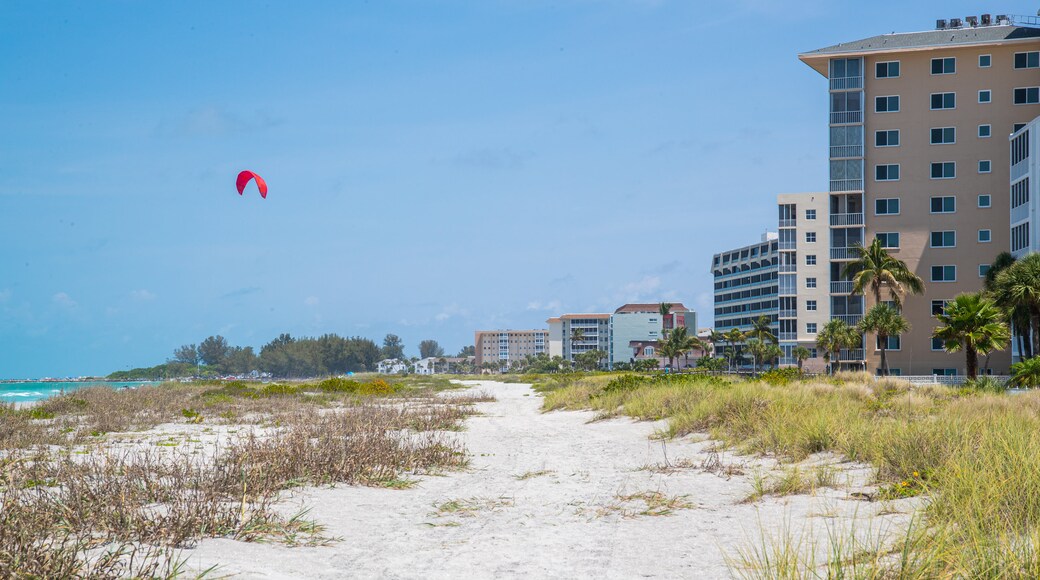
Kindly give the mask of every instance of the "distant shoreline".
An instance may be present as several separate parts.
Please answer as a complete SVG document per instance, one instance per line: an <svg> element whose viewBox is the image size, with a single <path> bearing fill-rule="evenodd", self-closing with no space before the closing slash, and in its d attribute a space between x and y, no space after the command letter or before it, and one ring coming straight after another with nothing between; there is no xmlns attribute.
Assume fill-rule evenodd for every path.
<svg viewBox="0 0 1040 580"><path fill-rule="evenodd" d="M0 379L0 384L27 383L40 383L44 384L51 383L146 383L157 382L156 380L144 379L140 379L126 380L102 378L78 379L57 379L48 378L44 379Z"/></svg>

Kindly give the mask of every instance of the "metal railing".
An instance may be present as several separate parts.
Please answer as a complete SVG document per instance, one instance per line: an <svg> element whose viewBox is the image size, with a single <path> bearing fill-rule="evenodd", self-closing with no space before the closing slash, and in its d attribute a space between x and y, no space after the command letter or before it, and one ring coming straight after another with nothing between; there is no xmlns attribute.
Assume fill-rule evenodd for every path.
<svg viewBox="0 0 1040 580"><path fill-rule="evenodd" d="M797 340L797 332L779 332L778 335L778 341L793 341Z"/></svg>
<svg viewBox="0 0 1040 580"><path fill-rule="evenodd" d="M779 318L797 318L797 310L793 309L783 309L779 311Z"/></svg>
<svg viewBox="0 0 1040 580"><path fill-rule="evenodd" d="M833 146L830 146L830 159L845 158L854 158L863 157L863 153L864 149L863 145L837 145Z"/></svg>
<svg viewBox="0 0 1040 580"><path fill-rule="evenodd" d="M850 326L854 326L859 323L863 316L862 314L832 314L831 319L836 319L841 320Z"/></svg>
<svg viewBox="0 0 1040 580"><path fill-rule="evenodd" d="M796 242L792 241L778 241L778 249L783 250L791 250L796 249Z"/></svg>
<svg viewBox="0 0 1040 580"><path fill-rule="evenodd" d="M842 124L863 123L863 111L839 111L830 113L830 124Z"/></svg>
<svg viewBox="0 0 1040 580"><path fill-rule="evenodd" d="M848 226L853 225L858 226L864 224L864 213L844 213L842 214L831 214L830 219L830 226Z"/></svg>
<svg viewBox="0 0 1040 580"><path fill-rule="evenodd" d="M858 89L863 87L863 76L854 76L852 77L838 77L829 79L830 90Z"/></svg>
<svg viewBox="0 0 1040 580"><path fill-rule="evenodd" d="M779 227L783 228L784 227L796 227L796 219L779 219Z"/></svg>
<svg viewBox="0 0 1040 580"><path fill-rule="evenodd" d="M779 267L779 273L792 273L796 272L797 265L793 264L780 264Z"/></svg>
<svg viewBox="0 0 1040 580"><path fill-rule="evenodd" d="M850 179L830 180L830 192L863 191L863 178L858 179Z"/></svg>
<svg viewBox="0 0 1040 580"><path fill-rule="evenodd" d="M832 281L830 284L830 293L835 294L851 294L853 287L853 281Z"/></svg>
<svg viewBox="0 0 1040 580"><path fill-rule="evenodd" d="M839 361L861 361L865 360L864 353L864 349L842 349L839 354Z"/></svg>
<svg viewBox="0 0 1040 580"><path fill-rule="evenodd" d="M842 248L831 248L830 253L831 260L853 260L858 258L855 248L849 247L844 247Z"/></svg>

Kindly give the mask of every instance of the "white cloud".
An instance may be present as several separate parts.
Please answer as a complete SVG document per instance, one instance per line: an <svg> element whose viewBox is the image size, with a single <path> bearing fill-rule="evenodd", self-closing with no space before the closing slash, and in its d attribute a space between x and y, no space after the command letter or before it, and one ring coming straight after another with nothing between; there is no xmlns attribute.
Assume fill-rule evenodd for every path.
<svg viewBox="0 0 1040 580"><path fill-rule="evenodd" d="M660 277L656 276L646 276L639 280L627 284L620 289L621 301L637 302L648 296L658 294L661 283Z"/></svg>
<svg viewBox="0 0 1040 580"><path fill-rule="evenodd" d="M309 296L304 300L304 304L308 306L317 306L320 302L319 298L314 296Z"/></svg>
<svg viewBox="0 0 1040 580"><path fill-rule="evenodd" d="M59 292L52 296L52 302L57 305L61 307L69 309L75 309L78 305L67 293L63 292Z"/></svg>
<svg viewBox="0 0 1040 580"><path fill-rule="evenodd" d="M547 302L535 301L529 302L526 309L530 311L544 311L557 312L562 309L562 303L558 300L552 300Z"/></svg>
<svg viewBox="0 0 1040 580"><path fill-rule="evenodd" d="M133 300L142 302L154 300L157 296L155 294L145 289L131 291L130 295Z"/></svg>
<svg viewBox="0 0 1040 580"><path fill-rule="evenodd" d="M460 307L455 303L451 304L446 306L433 318L437 321L441 322L454 317L467 316L469 311Z"/></svg>

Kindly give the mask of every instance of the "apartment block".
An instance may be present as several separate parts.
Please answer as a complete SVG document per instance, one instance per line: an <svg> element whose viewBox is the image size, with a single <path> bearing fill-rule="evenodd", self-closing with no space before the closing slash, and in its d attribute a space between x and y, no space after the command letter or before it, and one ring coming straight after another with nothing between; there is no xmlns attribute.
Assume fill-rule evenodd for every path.
<svg viewBox="0 0 1040 580"><path fill-rule="evenodd" d="M610 346L610 337L609 328L610 314L604 313L590 313L586 314L565 314L561 316L548 319L549 328L548 335L552 337L550 341L550 354L561 356L566 360L574 361L575 355L594 350L609 352Z"/></svg>
<svg viewBox="0 0 1040 580"><path fill-rule="evenodd" d="M696 336L696 314L681 303L672 304L667 315L662 317L659 303L635 303L622 305L610 316L609 323L610 345L608 353L608 367L613 368L616 363L627 363L646 358L656 358L655 350L659 341L663 338L661 333L680 327L689 328L689 336Z"/></svg>
<svg viewBox="0 0 1040 580"><path fill-rule="evenodd" d="M546 352L546 344L548 340L548 330L491 330L491 331L475 331L475 363L478 368L485 362L494 362L506 367L513 362L522 360L528 356Z"/></svg>
<svg viewBox="0 0 1040 580"><path fill-rule="evenodd" d="M781 194L777 196L778 210L778 245L779 255L778 278L778 342L784 354L780 362L783 366L798 364L792 353L798 345L807 348L812 356L804 362L803 368L808 371L821 372L825 366L823 359L816 346L817 334L830 319L832 308L829 288L830 268L829 252L830 238L829 216L830 194L823 193ZM842 316L849 316L845 307L841 308ZM859 321L848 319L851 325Z"/></svg>
<svg viewBox="0 0 1040 580"><path fill-rule="evenodd" d="M1040 204L1040 116L1025 125L1010 136L1010 251L1017 259L1033 252L1040 252L1040 228L1037 221Z"/></svg>
<svg viewBox="0 0 1040 580"><path fill-rule="evenodd" d="M926 295L905 297L903 312L913 327L907 335L890 339L889 364L895 374L964 374L964 355L947 353L930 336L945 302L958 294L980 290L984 273L995 256L1011 247L1008 217L1011 211L1009 147L1003 136L1019 130L1040 114L1040 29L1036 18L1017 24L1005 16L975 18L939 20L935 31L887 34L843 43L798 55L800 59L827 79L829 110L830 281L831 316L842 316L841 305L849 312L862 312L872 306L873 298L867 295L861 311L848 276L842 276L845 265L856 258L853 247L877 238L924 280ZM861 365L873 372L879 365L876 343L842 353L842 362L851 367ZM1008 372L1010 353L995 353L989 362L995 373Z"/></svg>
<svg viewBox="0 0 1040 580"><path fill-rule="evenodd" d="M762 235L761 242L716 254L712 257L712 271L714 278L714 326L717 331L724 332L736 328L742 331L748 331L755 320L764 315L770 319L774 333L778 332L778 303L779 243L777 234L768 232Z"/></svg>

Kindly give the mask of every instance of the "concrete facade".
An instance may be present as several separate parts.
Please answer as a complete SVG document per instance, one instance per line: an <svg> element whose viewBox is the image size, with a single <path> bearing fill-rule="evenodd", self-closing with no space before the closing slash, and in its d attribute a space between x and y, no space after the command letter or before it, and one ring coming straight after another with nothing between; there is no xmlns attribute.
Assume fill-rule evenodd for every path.
<svg viewBox="0 0 1040 580"><path fill-rule="evenodd" d="M681 304L672 304L669 315L662 320L659 302L646 304L627 304L617 309L610 317L609 325L610 341L608 367L613 368L616 363L627 363L646 358L656 358L655 351L663 329L668 330L679 327L687 327L690 336L696 336L696 314Z"/></svg>
<svg viewBox="0 0 1040 580"><path fill-rule="evenodd" d="M519 361L530 355L535 355L546 351L548 339L548 330L492 330L492 331L475 331L475 364L478 369L486 362L494 362L506 367L514 361Z"/></svg>
<svg viewBox="0 0 1040 580"><path fill-rule="evenodd" d="M829 247L830 243L829 210L830 197L828 193L798 193L777 195L779 236L778 341L784 355L780 362L784 367L798 364L791 352L798 346L805 347L815 355L804 361L803 370L821 373L826 365L816 346L817 334L830 319L831 309L829 290Z"/></svg>

